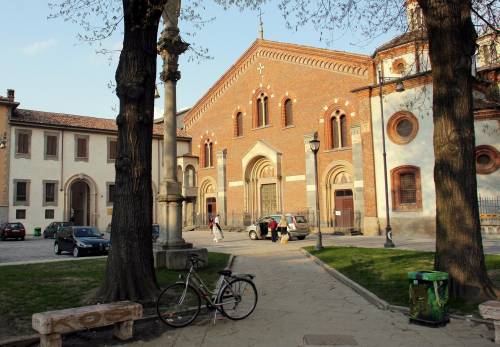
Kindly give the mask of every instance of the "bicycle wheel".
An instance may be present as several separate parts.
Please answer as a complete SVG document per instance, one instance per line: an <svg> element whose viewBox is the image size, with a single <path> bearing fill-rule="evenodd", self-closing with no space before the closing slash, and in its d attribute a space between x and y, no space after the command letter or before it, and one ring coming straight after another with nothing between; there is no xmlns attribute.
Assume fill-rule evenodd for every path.
<svg viewBox="0 0 500 347"><path fill-rule="evenodd" d="M237 278L227 283L226 283L220 292L217 300L219 308L223 315L232 320L240 320L246 318L252 313L256 306L258 298L257 291L253 282L244 278Z"/></svg>
<svg viewBox="0 0 500 347"><path fill-rule="evenodd" d="M186 286L186 283L176 283L164 289L158 298L156 307L159 318L166 324L175 328L187 326L195 320L199 313L201 308L201 299L197 291L190 285Z"/></svg>

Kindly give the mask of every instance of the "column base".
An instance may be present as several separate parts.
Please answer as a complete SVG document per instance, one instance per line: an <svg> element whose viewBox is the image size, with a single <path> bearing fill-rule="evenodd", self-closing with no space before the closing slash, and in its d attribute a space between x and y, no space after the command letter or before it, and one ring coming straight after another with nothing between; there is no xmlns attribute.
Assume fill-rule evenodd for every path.
<svg viewBox="0 0 500 347"><path fill-rule="evenodd" d="M182 270L189 269L190 266L189 257L191 254L195 254L205 263L201 264L204 266L208 265L208 250L205 248L183 248L181 249L172 249L154 250L154 264L155 268L166 268L172 270Z"/></svg>

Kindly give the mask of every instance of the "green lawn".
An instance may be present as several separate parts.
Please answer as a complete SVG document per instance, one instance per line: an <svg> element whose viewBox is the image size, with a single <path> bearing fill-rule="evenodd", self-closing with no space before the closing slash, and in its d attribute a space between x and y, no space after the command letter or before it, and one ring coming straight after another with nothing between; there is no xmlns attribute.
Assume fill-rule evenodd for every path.
<svg viewBox="0 0 500 347"><path fill-rule="evenodd" d="M33 313L73 307L83 306L92 300L93 295L103 279L106 262L106 258L75 261L67 261L22 265L4 266L0 267L0 338L7 336L15 336L20 334L33 333L31 329L31 317ZM209 253L209 266L197 271L203 279L209 285L215 284L219 276L216 272L226 267L229 258L229 254L217 253ZM182 271L172 271L165 269L157 270L157 279L160 286L164 288L167 284L175 282Z"/></svg>
<svg viewBox="0 0 500 347"><path fill-rule="evenodd" d="M408 306L408 286L407 271L433 270L434 258L434 252L425 252L389 249L379 249L348 247L327 247L320 251L316 251L313 247L306 247L307 251L316 256L330 266L364 287L392 305ZM486 265L491 277L496 285L500 286L499 270L500 266L500 255L486 255ZM473 313L477 311L477 304L454 300L450 300L450 311L458 313Z"/></svg>

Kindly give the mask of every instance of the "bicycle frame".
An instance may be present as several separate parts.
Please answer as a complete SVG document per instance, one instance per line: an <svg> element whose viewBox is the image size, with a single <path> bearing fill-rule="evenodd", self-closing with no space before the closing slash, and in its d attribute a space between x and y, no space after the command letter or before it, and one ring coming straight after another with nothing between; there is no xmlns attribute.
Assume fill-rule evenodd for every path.
<svg viewBox="0 0 500 347"><path fill-rule="evenodd" d="M218 310L222 304L217 302L217 300L221 293L222 288L229 282L226 276L222 276L222 281L216 289L217 290L211 291L204 282L197 274L195 270L194 265L192 264L188 273L187 273L185 281L179 282L184 284L185 286L184 292L180 299L181 303L184 299L187 288L190 283L194 288L206 302L208 308L214 308ZM253 278L252 275L245 275L251 278ZM235 277L231 275L230 279ZM235 300L235 304L239 301ZM227 304L227 301L223 304ZM235 296L235 293L232 294Z"/></svg>

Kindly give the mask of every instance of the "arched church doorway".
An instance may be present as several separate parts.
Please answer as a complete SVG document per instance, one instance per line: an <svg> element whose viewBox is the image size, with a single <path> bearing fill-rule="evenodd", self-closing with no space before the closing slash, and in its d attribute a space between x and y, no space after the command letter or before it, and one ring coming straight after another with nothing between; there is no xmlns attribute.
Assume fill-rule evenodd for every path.
<svg viewBox="0 0 500 347"><path fill-rule="evenodd" d="M90 223L90 189L88 185L85 181L81 180L77 180L71 184L70 189L70 219L76 226L89 225Z"/></svg>
<svg viewBox="0 0 500 347"><path fill-rule="evenodd" d="M276 213L281 210L281 186L276 174L276 169L273 163L268 158L260 156L250 161L245 171L245 203L246 211L251 215L252 221L262 216Z"/></svg>
<svg viewBox="0 0 500 347"><path fill-rule="evenodd" d="M206 199L206 212L208 219L213 218L216 216L217 211L216 202L216 198L212 197Z"/></svg>
<svg viewBox="0 0 500 347"><path fill-rule="evenodd" d="M351 189L341 189L335 191L335 227L343 229L349 229L353 228L354 224L354 212L353 193Z"/></svg>
<svg viewBox="0 0 500 347"><path fill-rule="evenodd" d="M352 168L349 163L339 162L334 162L330 167L324 177L325 197L327 223L329 227L333 227L337 230L342 231L350 231L354 226L354 210L353 189Z"/></svg>
<svg viewBox="0 0 500 347"><path fill-rule="evenodd" d="M217 192L215 180L211 177L206 177L200 185L199 192L200 203L199 206L199 211L201 218L201 223L208 224L208 219L214 217L217 212Z"/></svg>

